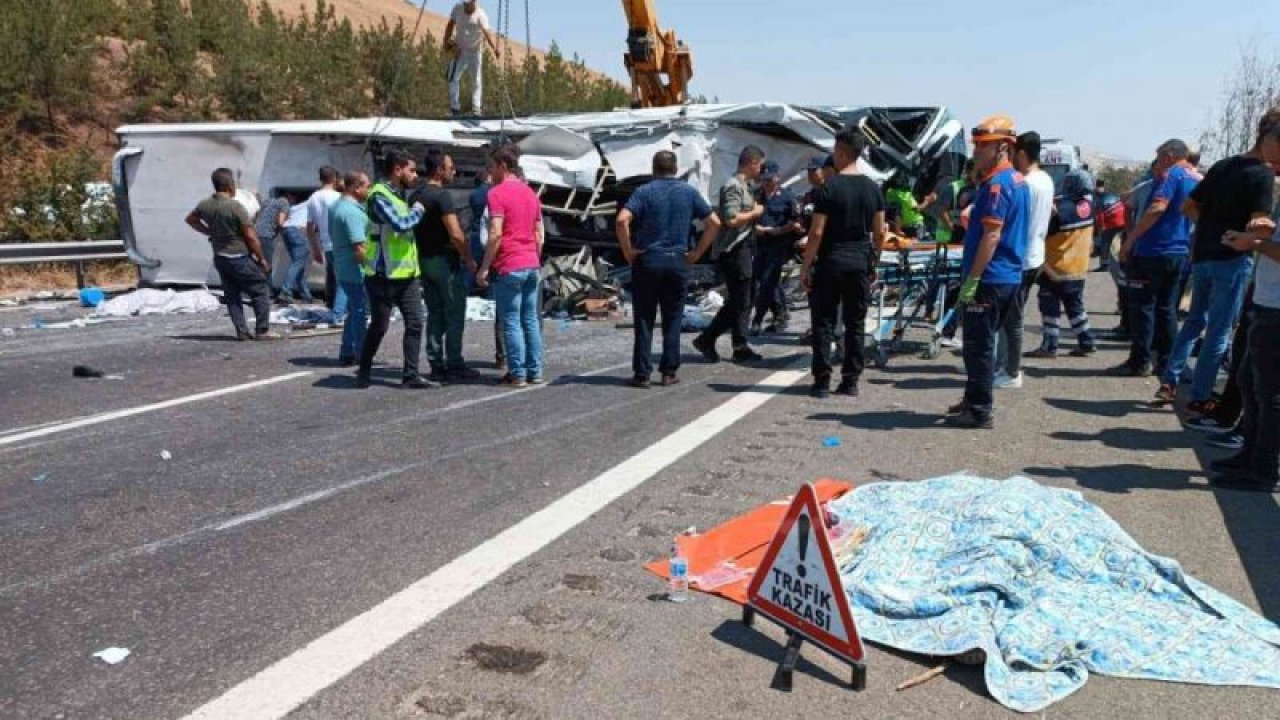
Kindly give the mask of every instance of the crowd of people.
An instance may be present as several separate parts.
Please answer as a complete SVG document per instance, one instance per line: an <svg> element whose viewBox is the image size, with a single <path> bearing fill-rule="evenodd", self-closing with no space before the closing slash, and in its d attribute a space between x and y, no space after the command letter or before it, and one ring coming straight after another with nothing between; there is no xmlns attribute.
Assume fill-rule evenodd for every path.
<svg viewBox="0 0 1280 720"><path fill-rule="evenodd" d="M1154 403L1172 406L1186 383L1185 426L1218 433L1212 442L1238 451L1215 465L1219 488L1273 491L1280 471L1280 321L1280 243L1273 243L1275 174L1280 167L1280 108L1264 115L1251 151L1222 160L1202 175L1186 142L1175 139L1161 144L1146 176L1123 198L1080 171L1055 181L1040 167L1042 140L1036 132L1019 133L1008 115L989 116L972 130L973 156L961 177L945 177L923 195L901 182L881 186L864 172L868 137L856 127L837 134L832 155L808 163L809 192L799 200L784 186L778 165L756 146L744 147L714 206L680 176L676 155L666 150L653 156L653 178L632 194L615 219L620 251L631 268L634 314L633 387L648 388L652 382L652 340L662 316L661 385L679 383L682 325L690 265L709 255L725 286L725 303L691 345L709 362L720 362L718 340L727 333L733 362L761 361L750 338L787 329L790 317L781 279L787 264L800 253L800 283L810 302L813 398L856 397L865 362L865 328L882 252L893 241L962 244L963 258L953 295L966 379L963 398L945 412L945 424L964 429L993 428L997 391L1023 387L1022 358L1056 361L1066 328L1078 338L1070 357L1089 357L1098 347L1084 303L1091 256L1116 282L1121 321L1108 338L1129 341L1128 359L1105 373L1121 377L1160 377ZM505 362L501 383L512 388L544 382L539 296L544 234L539 199L520 177L517 152L506 147L494 150L469 204L471 221L464 229L448 189L456 174L452 158L438 150L428 151L420 163L397 150L386 152L377 184L362 173L320 169L321 188L309 198L277 198L263 205L255 220L238 200L233 173L223 168L212 173L215 193L192 210L187 223L209 237L238 338L269 339L270 256L276 236L284 237L292 264L279 294L307 299L306 253L326 265L330 300L345 318L338 360L355 367L358 386L370 386L372 365L396 308L404 319L402 384L425 389L479 377L462 356L466 298L471 288L492 289L497 304L496 355ZM1022 352L1025 305L1035 287L1041 316L1041 345ZM249 296L258 322L250 332L240 296ZM1179 303L1189 287L1191 304L1179 329ZM1225 391L1213 393L1223 365L1230 366ZM424 331L430 372L418 371Z"/></svg>

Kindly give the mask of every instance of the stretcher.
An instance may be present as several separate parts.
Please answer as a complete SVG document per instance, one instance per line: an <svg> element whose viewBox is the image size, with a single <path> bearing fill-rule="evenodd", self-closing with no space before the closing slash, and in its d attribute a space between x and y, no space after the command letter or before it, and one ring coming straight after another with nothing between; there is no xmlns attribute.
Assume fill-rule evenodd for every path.
<svg viewBox="0 0 1280 720"><path fill-rule="evenodd" d="M877 278L872 288L874 313L868 320L867 333L870 339L871 358L878 369L887 367L891 356L910 351L907 335L910 330L925 330L929 334L922 353L924 360L939 357L943 330L951 320L956 309L946 306L949 292L958 289L961 279L963 251L961 247L929 242L913 242L895 238L881 254L877 267Z"/></svg>

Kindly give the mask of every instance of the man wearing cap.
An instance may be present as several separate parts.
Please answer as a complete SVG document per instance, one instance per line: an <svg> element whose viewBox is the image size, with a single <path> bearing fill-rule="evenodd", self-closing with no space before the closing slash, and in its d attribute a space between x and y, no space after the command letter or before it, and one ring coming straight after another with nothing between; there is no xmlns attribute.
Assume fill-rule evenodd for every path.
<svg viewBox="0 0 1280 720"><path fill-rule="evenodd" d="M1199 175L1187 159L1191 151L1185 142L1173 138L1157 148L1152 195L1149 204L1121 248L1120 261L1125 264L1128 281L1129 322L1132 339L1130 355L1126 362L1107 371L1110 376L1145 377L1152 375L1153 366L1162 373L1169 358L1177 330L1177 308L1181 280L1190 249L1192 220L1182 211L1184 204L1198 183Z"/></svg>
<svg viewBox="0 0 1280 720"><path fill-rule="evenodd" d="M729 332L732 338L733 360L737 362L749 362L763 359L748 344L747 336L751 306L751 277L755 244L755 226L764 213L764 207L755 201L750 185L761 175L765 156L760 148L749 145L740 152L737 171L721 189L717 212L724 224L711 250L726 286L726 301L707 329L692 341L692 346L710 362L718 362L720 357L715 346L718 338Z"/></svg>
<svg viewBox="0 0 1280 720"><path fill-rule="evenodd" d="M757 247L753 270L755 314L751 326L751 335L759 335L765 314L772 312L773 321L767 330L771 333L785 331L790 321L781 282L782 270L794 253L795 242L805 233L797 203L791 192L782 186L779 165L774 162L766 162L762 169L760 199L765 211L756 225Z"/></svg>
<svg viewBox="0 0 1280 720"><path fill-rule="evenodd" d="M1030 195L1025 179L1012 167L1011 156L1017 139L1013 119L997 114L984 120L972 131L975 170L981 183L976 193L966 234L962 270L963 281L958 302L963 308L963 355L967 378L963 402L950 409L946 424L965 429L993 428L993 382L995 373L996 335L1018 300L1028 237Z"/></svg>

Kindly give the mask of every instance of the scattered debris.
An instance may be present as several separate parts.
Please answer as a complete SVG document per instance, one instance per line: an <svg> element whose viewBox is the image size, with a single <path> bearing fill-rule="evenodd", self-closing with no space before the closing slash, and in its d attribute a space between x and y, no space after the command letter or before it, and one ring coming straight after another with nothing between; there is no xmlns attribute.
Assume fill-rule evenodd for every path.
<svg viewBox="0 0 1280 720"><path fill-rule="evenodd" d="M104 378L106 374L102 371L86 365L75 365L72 372L74 378L99 379Z"/></svg>
<svg viewBox="0 0 1280 720"><path fill-rule="evenodd" d="M0 307L16 307L20 305L20 301L16 299L7 298L5 299L0 299Z"/></svg>
<svg viewBox="0 0 1280 720"><path fill-rule="evenodd" d="M292 306L270 312L270 323L274 325L287 325L296 330L306 330L317 329L320 325L329 326L336 324L336 319L332 311L322 306Z"/></svg>
<svg viewBox="0 0 1280 720"><path fill-rule="evenodd" d="M32 481L35 484L42 484L48 480L51 476L50 473L43 473L33 478Z"/></svg>
<svg viewBox="0 0 1280 720"><path fill-rule="evenodd" d="M496 305L495 301L477 297L467 297L466 318L469 321L493 321L496 317Z"/></svg>
<svg viewBox="0 0 1280 720"><path fill-rule="evenodd" d="M99 659L108 664L113 665L118 664L130 656L131 652L128 648L110 647L92 654L92 656Z"/></svg>
<svg viewBox="0 0 1280 720"><path fill-rule="evenodd" d="M84 307L91 308L95 308L102 304L106 299L106 294L101 288L95 287L88 287L80 290L78 296L80 304Z"/></svg>
<svg viewBox="0 0 1280 720"><path fill-rule="evenodd" d="M467 649L466 656L484 670L507 674L526 675L531 673L547 661L547 656L544 652L504 645L492 645L484 643L475 643Z"/></svg>
<svg viewBox="0 0 1280 720"><path fill-rule="evenodd" d="M926 672L905 681L896 687L897 692L921 685L945 673L951 662L944 662L944 663Z"/></svg>
<svg viewBox="0 0 1280 720"><path fill-rule="evenodd" d="M825 437L822 442L823 446L827 448L836 448L842 445L840 438L833 436Z"/></svg>
<svg viewBox="0 0 1280 720"><path fill-rule="evenodd" d="M159 454L160 458L165 461L170 461L173 457L172 453L166 449L162 449Z"/></svg>
<svg viewBox="0 0 1280 720"><path fill-rule="evenodd" d="M0 329L0 335L7 338L11 338L16 336L16 331L12 328L6 328L8 327Z"/></svg>

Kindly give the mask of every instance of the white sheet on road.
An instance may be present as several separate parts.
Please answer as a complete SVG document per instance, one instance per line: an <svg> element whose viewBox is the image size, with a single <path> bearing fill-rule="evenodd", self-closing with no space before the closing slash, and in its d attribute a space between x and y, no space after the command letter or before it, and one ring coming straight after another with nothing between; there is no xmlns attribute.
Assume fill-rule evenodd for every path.
<svg viewBox="0 0 1280 720"><path fill-rule="evenodd" d="M125 317L137 315L203 313L217 311L221 306L218 297L203 289L180 292L172 290L142 289L134 292L118 296L103 303L92 313L91 317Z"/></svg>

